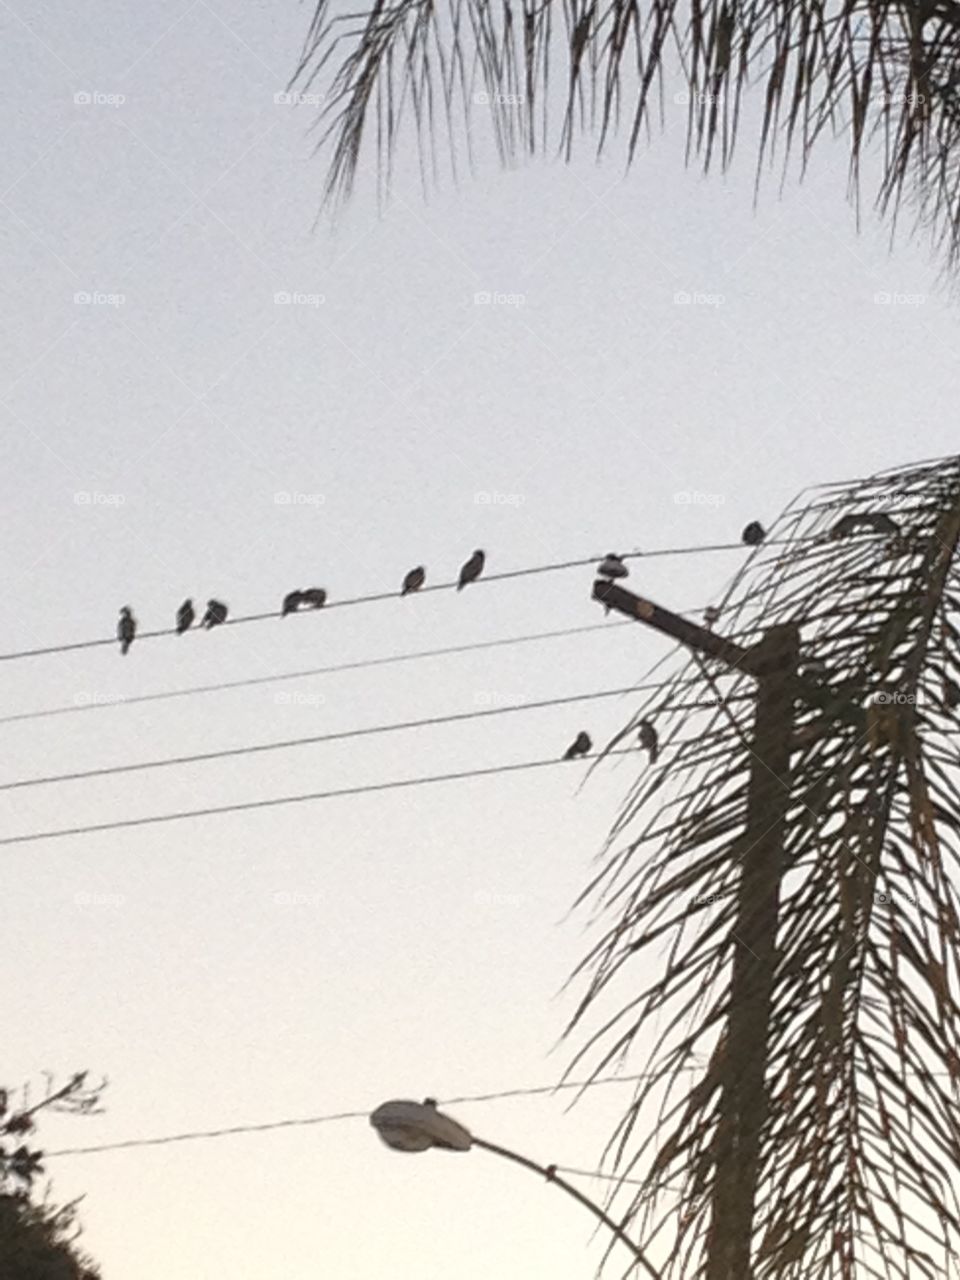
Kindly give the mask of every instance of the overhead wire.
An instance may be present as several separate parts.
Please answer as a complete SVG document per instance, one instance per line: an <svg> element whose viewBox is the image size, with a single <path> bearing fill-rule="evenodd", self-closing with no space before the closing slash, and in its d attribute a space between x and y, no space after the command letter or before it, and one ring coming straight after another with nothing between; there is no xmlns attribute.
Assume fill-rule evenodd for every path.
<svg viewBox="0 0 960 1280"><path fill-rule="evenodd" d="M468 721L513 713L543 709L646 691L661 686L639 684L477 710L329 732L276 741L181 755L57 774L37 776L0 783L0 792L142 771L319 744L329 742ZM696 701L675 704L673 710L710 708L715 704L711 701ZM747 699L732 696L726 702L735 702Z"/></svg>
<svg viewBox="0 0 960 1280"><path fill-rule="evenodd" d="M156 1137L137 1138L83 1147L71 1147L43 1153L45 1158L98 1153L134 1148L165 1145L297 1127L307 1127L350 1119L364 1119L369 1117L369 1110L358 1109L314 1116L232 1126L215 1129L189 1131ZM586 1089L611 1084L634 1083L651 1077L654 1073L647 1073L605 1077L584 1081L563 1081L554 1084L510 1089L487 1093L461 1096L438 1100L439 1106L448 1106L487 1102L510 1098L549 1094L570 1089ZM695 1065L681 1069L688 1072L701 1069Z"/></svg>
<svg viewBox="0 0 960 1280"><path fill-rule="evenodd" d="M470 589L494 582L595 565L602 555L482 575L472 583ZM0 662L4 662L113 645L117 643L116 637L93 639L0 653ZM621 556L622 560L643 559L734 550L743 551L743 543L708 544L630 552ZM294 612L289 616L302 616L306 614L326 613L333 609L363 605L398 599L401 593L394 590L326 602L321 608ZM280 618L278 610L228 617L216 626L232 626ZM175 627L146 631L137 631L134 643L139 644L144 640L179 634ZM457 586L457 582L450 581L422 586L416 594L421 595L433 591L448 590ZM771 541L763 545L787 545L786 541ZM182 633L187 635L195 634L199 627Z"/></svg>
<svg viewBox="0 0 960 1280"><path fill-rule="evenodd" d="M304 678L334 674L376 667L570 636L596 631L634 625L631 619L614 619L604 622L516 636L350 661L295 671L207 684L178 689L78 703L0 716L0 725L27 720L107 709L201 694L213 693Z"/></svg>
<svg viewBox="0 0 960 1280"><path fill-rule="evenodd" d="M137 762L23 779L0 783L0 792L36 786L101 777L287 749L329 742L468 721L519 712L536 710L617 696L624 696L636 691L635 685L522 703L336 731L267 743L261 743Z"/></svg>
<svg viewBox="0 0 960 1280"><path fill-rule="evenodd" d="M481 768L312 792L152 815L0 837L0 847L29 843L45 840L160 824L169 822L239 812L245 812L287 805L402 789L423 785L514 773L571 763L565 759L550 758ZM578 756L581 761L634 753L634 749Z"/></svg>

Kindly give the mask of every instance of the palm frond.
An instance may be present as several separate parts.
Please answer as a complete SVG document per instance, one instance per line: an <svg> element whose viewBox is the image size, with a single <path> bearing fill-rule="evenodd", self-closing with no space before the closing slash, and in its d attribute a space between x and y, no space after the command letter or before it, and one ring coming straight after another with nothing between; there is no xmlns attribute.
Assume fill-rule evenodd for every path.
<svg viewBox="0 0 960 1280"><path fill-rule="evenodd" d="M624 1220L648 1231L667 1183L683 1186L669 1273L690 1280L745 1272L717 1270L719 1203L732 1221L744 1211L744 1187L727 1185L731 1147L752 1142L757 1213L751 1214L754 1277L937 1276L960 1227L960 1109L960 915L956 887L960 874L960 457L802 494L771 531L788 546L755 550L723 601L719 631L746 647L774 628L799 628L801 673L785 769L771 780L787 788L776 892L744 901L751 856L748 831L753 752L770 759L771 746L755 740L751 711L752 677L697 656L653 694L628 727L652 715L660 731L661 757L632 789L582 902L592 901L599 936L573 977L586 988L569 1029L585 1037L570 1071L589 1061L592 1078L644 1048L649 1073L607 1148L623 1179L644 1165L641 1188L624 1208ZM732 974L745 924L772 924L768 998L745 1023ZM690 713L691 692L712 686L725 696L706 717ZM702 1054L710 1066L690 1088L688 1068ZM642 1140L638 1128L652 1106L660 1120Z"/></svg>
<svg viewBox="0 0 960 1280"><path fill-rule="evenodd" d="M904 0L879 6L870 0L694 0L682 6L674 0L568 0L560 6L555 0L451 0L441 8L431 0L374 0L368 9L344 15L328 0L318 0L292 84L309 88L321 80L329 90L322 137L334 143L325 191L334 201L350 193L373 112L376 117L375 158L380 174L387 172L404 116L410 112L423 152L435 167L436 114L441 108L455 168L455 109L468 147L476 110L485 115L503 160L550 146L550 120L558 120L557 144L567 157L580 130L592 131L602 149L625 118L630 160L651 114L661 113L664 78L686 85L688 151L700 156L706 170L716 160L728 166L742 121L744 93L751 86L762 98L757 177L782 142L785 162L795 146L804 167L814 144L825 132L849 137L851 176L857 186L864 145L876 138L883 156L877 203L895 214L905 194L953 263L960 250L960 4L952 0Z"/></svg>

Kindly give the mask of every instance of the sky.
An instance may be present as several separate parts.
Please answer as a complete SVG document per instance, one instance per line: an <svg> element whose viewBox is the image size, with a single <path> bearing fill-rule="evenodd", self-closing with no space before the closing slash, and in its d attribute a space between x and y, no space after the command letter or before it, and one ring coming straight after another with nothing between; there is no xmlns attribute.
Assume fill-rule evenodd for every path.
<svg viewBox="0 0 960 1280"><path fill-rule="evenodd" d="M768 182L755 209L750 146L726 178L686 169L677 112L626 173L617 146L598 164L584 145L568 166L549 155L506 170L482 153L476 173L422 190L413 139L402 140L390 205L381 210L369 170L337 223L317 219L325 168L309 106L277 102L295 65L309 10L293 4L196 2L42 6L12 0L0 17L8 60L0 221L5 291L0 490L4 519L0 653L112 637L119 607L130 604L144 632L170 626L181 599L220 598L238 615L276 611L287 590L322 585L334 601L395 590L414 564L442 583L480 546L490 574L620 552L734 544L748 519L771 524L801 490L955 450L956 316L925 246L890 239L867 206L859 233L847 203L843 145L825 144L804 184ZM555 1189L485 1153L400 1155L382 1148L364 1115L386 1098L462 1097L555 1085L583 1040L561 1038L583 986L564 984L596 935L588 909L570 913L643 759L609 760L585 783L581 764L4 846L4 1084L87 1070L109 1080L102 1116L48 1118L40 1137L50 1150L353 1111L356 1119L199 1141L48 1159L57 1200L83 1195L84 1242L108 1280L448 1277L590 1276L605 1247L590 1217ZM624 624L550 640L270 683L282 673L601 623L589 566L195 634L0 662L5 782L629 687L671 653L661 638ZM602 745L630 718L639 694L163 769L0 791L0 837L560 756L581 728ZM595 1172L633 1086L620 1081L573 1096L537 1093L449 1107L476 1135L568 1168ZM691 616L719 597L747 554L741 549L634 560L628 586ZM142 694L255 679L241 689L126 705ZM582 1175L576 1185L601 1198L607 1182ZM63 706L79 710L31 719L8 718Z"/></svg>

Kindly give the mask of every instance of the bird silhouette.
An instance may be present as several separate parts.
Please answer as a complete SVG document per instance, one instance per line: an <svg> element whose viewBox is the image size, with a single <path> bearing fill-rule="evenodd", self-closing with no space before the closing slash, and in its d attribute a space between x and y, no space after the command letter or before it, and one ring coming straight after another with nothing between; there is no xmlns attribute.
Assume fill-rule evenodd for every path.
<svg viewBox="0 0 960 1280"><path fill-rule="evenodd" d="M301 592L301 602L309 608L322 608L326 602L327 596L326 590L321 588L310 588Z"/></svg>
<svg viewBox="0 0 960 1280"><path fill-rule="evenodd" d="M182 634L191 627L195 619L195 613L191 598L186 598L179 608L176 615L176 630L177 634Z"/></svg>
<svg viewBox="0 0 960 1280"><path fill-rule="evenodd" d="M282 604L281 617L287 616L289 613L297 611L302 600L302 591L295 590L288 593L284 598Z"/></svg>
<svg viewBox="0 0 960 1280"><path fill-rule="evenodd" d="M228 606L214 598L207 601L207 608L205 613L201 622L201 626L207 629L210 629L217 625L221 624L226 620L228 613Z"/></svg>
<svg viewBox="0 0 960 1280"><path fill-rule="evenodd" d="M573 759L585 755L591 750L592 742L589 736L585 731L581 731L567 750L564 755L564 759Z"/></svg>
<svg viewBox="0 0 960 1280"><path fill-rule="evenodd" d="M423 585L425 581L426 573L424 566L418 566L408 572L404 578L401 593L401 597L409 593L418 591Z"/></svg>
<svg viewBox="0 0 960 1280"><path fill-rule="evenodd" d="M874 532L898 535L900 531L899 526L888 514L882 513L849 513L836 522L831 531L831 537L835 539L841 537L848 536L864 526Z"/></svg>
<svg viewBox="0 0 960 1280"><path fill-rule="evenodd" d="M749 546L758 546L765 540L766 532L761 524L756 521L751 521L744 529L742 533L742 541Z"/></svg>
<svg viewBox="0 0 960 1280"><path fill-rule="evenodd" d="M614 553L608 553L597 569L598 575L611 581L628 576L629 571L621 556Z"/></svg>
<svg viewBox="0 0 960 1280"><path fill-rule="evenodd" d="M648 751L651 765L656 762L659 750L658 737L656 730L650 720L644 720L640 723L638 735L641 747Z"/></svg>
<svg viewBox="0 0 960 1280"><path fill-rule="evenodd" d="M706 630L712 630L713 626L719 619L721 612L719 608L711 605L706 607L703 613L703 625Z"/></svg>
<svg viewBox="0 0 960 1280"><path fill-rule="evenodd" d="M945 706L949 709L953 710L960 706L960 684L948 677L945 677L943 687L943 698Z"/></svg>
<svg viewBox="0 0 960 1280"><path fill-rule="evenodd" d="M135 637L137 625L136 621L129 606L125 606L121 609L117 629L117 634L120 645L121 654L126 655Z"/></svg>
<svg viewBox="0 0 960 1280"><path fill-rule="evenodd" d="M483 570L485 562L485 554L483 550L475 550L470 558L465 562L460 571L457 589L458 591L478 578Z"/></svg>

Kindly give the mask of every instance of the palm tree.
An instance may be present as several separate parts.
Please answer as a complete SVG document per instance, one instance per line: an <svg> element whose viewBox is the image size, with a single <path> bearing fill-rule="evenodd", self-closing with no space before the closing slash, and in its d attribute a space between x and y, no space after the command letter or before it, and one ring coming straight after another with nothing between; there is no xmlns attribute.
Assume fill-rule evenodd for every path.
<svg viewBox="0 0 960 1280"><path fill-rule="evenodd" d="M569 1070L590 1062L591 1080L648 1046L641 1086L610 1141L622 1225L642 1234L646 1251L665 1222L674 1228L665 1275L691 1280L940 1276L960 1237L960 1002L960 911L951 879L960 857L960 456L804 493L783 515L722 600L717 633L781 671L780 683L698 652L638 710L624 734L655 723L662 751L630 793L581 902L593 902L600 935L573 977L587 985L569 1030L585 1040ZM456 164L456 107L468 128L477 105L489 112L502 158L546 148L553 114L566 156L579 129L593 129L601 150L624 120L630 160L672 74L679 75L688 95L688 153L725 168L732 157L749 85L764 95L757 175L779 144L803 164L825 132L846 132L854 190L868 143L880 141L879 207L893 215L908 202L955 266L960 250L960 6L949 0L840 4L654 0L645 12L631 0L603 4L454 0L441 12L428 0L376 0L367 12L340 17L319 0L293 83L305 88L330 75L325 136L333 139L327 198L350 194L367 128L381 172L386 172L406 112L433 166L441 114Z"/></svg>
<svg viewBox="0 0 960 1280"><path fill-rule="evenodd" d="M775 703L756 707L754 675L697 653L650 696L616 740L635 734L642 720L658 726L661 754L632 790L581 901L593 900L601 934L575 975L587 986L570 1028L584 1037L571 1071L589 1062L591 1080L645 1045L644 1079L611 1141L617 1198L628 1195L621 1222L640 1230L647 1253L667 1184L680 1192L667 1271L686 1280L762 1280L767 1277L944 1276L943 1257L957 1244L960 1176L960 918L956 886L960 844L960 456L802 494L749 559L727 592L711 644L778 644L785 659L799 636L799 674ZM690 1086L690 1067L703 1055L710 1061ZM656 1129L645 1119L659 1105Z"/></svg>
<svg viewBox="0 0 960 1280"><path fill-rule="evenodd" d="M562 5L553 0L452 0L442 9L430 0L373 0L366 11L337 12L330 0L318 0L291 86L311 87L328 76L327 133L335 143L326 185L328 198L348 195L355 178L364 131L376 133L372 143L384 173L405 115L412 113L419 139L435 165L436 124L441 114L455 165L456 110L468 128L478 104L489 115L502 158L550 147L550 121L557 119L559 146L568 157L578 130L592 129L601 150L623 122L630 160L653 113L663 113L663 81L678 76L688 89L687 151L709 168L717 159L724 168L732 158L747 87L764 96L757 174L782 142L785 164L796 149L803 165L818 138L843 131L849 140L852 186L858 189L861 154L875 137L883 160L876 198L881 209L896 214L904 196L953 264L960 253L960 8L956 0L894 0L883 5L861 0L825 5L817 0L691 0L652 0L647 10L633 0L576 0Z"/></svg>

